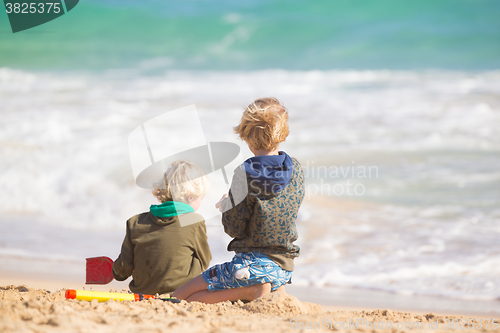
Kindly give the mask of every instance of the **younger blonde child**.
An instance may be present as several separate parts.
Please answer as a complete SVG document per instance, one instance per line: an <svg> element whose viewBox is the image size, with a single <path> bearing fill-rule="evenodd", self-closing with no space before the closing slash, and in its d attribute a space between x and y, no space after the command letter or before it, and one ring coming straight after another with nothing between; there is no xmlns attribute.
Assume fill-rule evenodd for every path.
<svg viewBox="0 0 500 333"><path fill-rule="evenodd" d="M176 161L170 165L162 180L156 184L152 192L161 204L157 205L151 205L149 211L130 218L127 222L126 235L122 245L121 252L112 267L114 278L120 282L132 275L132 280L129 285L131 291L135 293L152 294L170 293L205 270L208 266L211 259L211 254L207 239L205 223L203 217L195 212L199 208L204 195L208 190L210 185L209 180L201 168L194 164L186 161Z"/></svg>

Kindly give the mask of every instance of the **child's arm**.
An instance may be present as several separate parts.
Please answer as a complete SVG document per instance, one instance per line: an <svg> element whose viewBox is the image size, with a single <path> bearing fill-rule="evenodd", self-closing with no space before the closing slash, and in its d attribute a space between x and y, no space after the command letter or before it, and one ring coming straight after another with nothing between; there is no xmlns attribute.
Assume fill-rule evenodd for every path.
<svg viewBox="0 0 500 333"><path fill-rule="evenodd" d="M222 222L225 232L230 236L234 238L242 238L246 230L246 226L252 214L252 195L248 193L249 191L247 185L246 172L239 168L235 172L229 192L229 196L221 202L222 212Z"/></svg>
<svg viewBox="0 0 500 333"><path fill-rule="evenodd" d="M203 271L207 269L212 258L212 257L209 245L207 241L207 236L206 227L204 222L200 227L196 229L195 244L195 252L201 264L202 270Z"/></svg>
<svg viewBox="0 0 500 333"><path fill-rule="evenodd" d="M114 262L112 268L113 275L115 279L119 281L123 281L127 279L132 273L134 269L134 252L133 245L130 238L129 225L129 221L127 221L127 225L126 234L122 245L121 252L118 258Z"/></svg>

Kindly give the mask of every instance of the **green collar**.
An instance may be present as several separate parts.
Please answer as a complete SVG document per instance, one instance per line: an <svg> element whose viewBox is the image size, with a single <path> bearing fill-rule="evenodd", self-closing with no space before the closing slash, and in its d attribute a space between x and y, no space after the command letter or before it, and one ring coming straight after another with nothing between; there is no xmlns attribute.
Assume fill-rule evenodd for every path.
<svg viewBox="0 0 500 333"><path fill-rule="evenodd" d="M194 212L194 209L189 205L185 203L173 201L167 201L159 205L150 205L150 211L153 216L161 218L171 217L188 213Z"/></svg>

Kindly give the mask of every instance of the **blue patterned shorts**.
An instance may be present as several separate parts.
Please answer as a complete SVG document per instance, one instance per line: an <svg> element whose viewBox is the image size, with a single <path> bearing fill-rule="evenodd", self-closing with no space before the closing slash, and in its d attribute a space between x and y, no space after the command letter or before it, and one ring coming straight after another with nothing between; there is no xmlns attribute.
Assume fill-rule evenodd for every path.
<svg viewBox="0 0 500 333"><path fill-rule="evenodd" d="M283 269L264 254L256 252L250 252L246 253L238 253L233 257L232 261L213 266L202 273L203 279L209 284L207 288L209 291L229 289L243 287L270 282L272 291L287 283L291 283L292 272Z"/></svg>

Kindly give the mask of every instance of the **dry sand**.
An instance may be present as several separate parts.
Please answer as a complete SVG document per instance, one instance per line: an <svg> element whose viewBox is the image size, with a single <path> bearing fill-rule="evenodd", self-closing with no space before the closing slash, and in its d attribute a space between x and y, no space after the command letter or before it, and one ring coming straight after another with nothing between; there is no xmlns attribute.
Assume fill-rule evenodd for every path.
<svg viewBox="0 0 500 333"><path fill-rule="evenodd" d="M420 314L387 310L363 311L331 310L326 312L319 304L302 302L293 296L281 293L274 293L247 304L240 302L234 304L227 302L211 305L194 302L190 303L183 301L178 305L158 300L149 300L138 302L124 302L110 301L102 303L73 300L65 300L65 289L53 292L43 289L35 289L24 286L0 286L0 332L153 332L284 332L311 331L306 328L316 326L317 330L328 330L337 325L340 331L387 332L408 332L412 331L429 332L447 332L455 330L446 328L446 320L458 320L467 318L460 316L439 316L432 314ZM377 325L383 322L384 329L372 330L362 323L357 329L350 325L362 320ZM499 332L490 325L487 329L454 329L461 332L468 331ZM387 329L389 322L394 326L406 325L414 328ZM440 328L428 328L432 323Z"/></svg>

